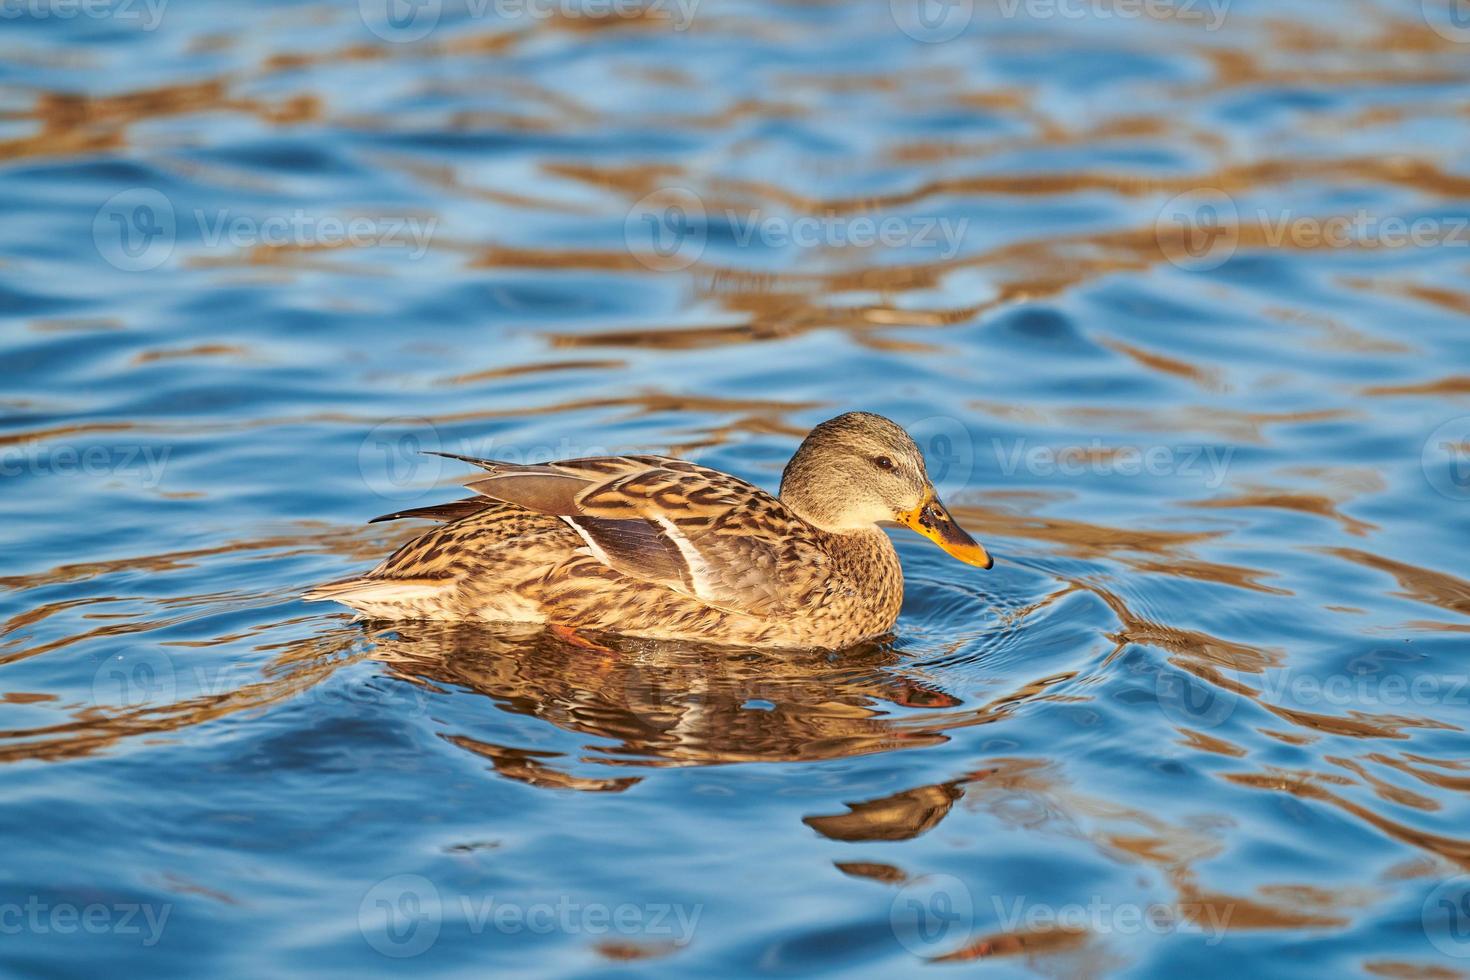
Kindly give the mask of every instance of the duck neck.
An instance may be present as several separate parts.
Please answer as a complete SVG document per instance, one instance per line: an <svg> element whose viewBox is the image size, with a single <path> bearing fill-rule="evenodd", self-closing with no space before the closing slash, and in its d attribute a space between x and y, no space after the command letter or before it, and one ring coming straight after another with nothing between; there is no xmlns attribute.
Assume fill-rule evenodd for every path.
<svg viewBox="0 0 1470 980"><path fill-rule="evenodd" d="M830 557L835 577L849 584L858 601L854 606L865 620L862 627L869 632L885 632L896 622L903 598L903 576L901 564L890 538L881 528L871 525L867 528L838 532L824 532L825 550Z"/></svg>

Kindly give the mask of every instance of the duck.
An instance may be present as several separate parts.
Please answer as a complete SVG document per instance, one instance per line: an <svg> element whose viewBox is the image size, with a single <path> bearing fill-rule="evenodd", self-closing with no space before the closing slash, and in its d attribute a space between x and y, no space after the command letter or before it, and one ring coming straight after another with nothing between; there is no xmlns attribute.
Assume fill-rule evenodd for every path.
<svg viewBox="0 0 1470 980"><path fill-rule="evenodd" d="M398 511L373 520L427 519L436 523L363 575L320 585L303 594L307 601L336 601L366 619L539 623L578 635L598 633L752 647L839 649L891 633L903 600L903 574L897 552L883 525L906 525L964 564L989 570L994 558L950 515L929 478L922 453L904 428L880 415L854 410L813 427L785 466L776 495L727 473L685 459L658 455L617 455L525 465L440 452L479 470L465 482L474 497Z"/></svg>

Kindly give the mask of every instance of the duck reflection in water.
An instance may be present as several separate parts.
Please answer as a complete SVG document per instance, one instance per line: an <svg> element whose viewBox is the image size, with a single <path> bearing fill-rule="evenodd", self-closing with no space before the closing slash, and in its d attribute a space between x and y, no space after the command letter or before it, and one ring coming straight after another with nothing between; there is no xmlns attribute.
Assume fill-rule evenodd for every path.
<svg viewBox="0 0 1470 980"><path fill-rule="evenodd" d="M936 744L947 739L941 730L895 708L942 710L958 708L962 700L905 669L906 656L890 643L868 642L835 655L818 651L775 651L665 642L603 635L594 643L536 626L498 626L426 622L382 624L373 655L406 681L432 686L452 686L483 694L508 712L541 718L563 729L616 741L599 749L606 764L654 766L821 760ZM536 784L617 791L630 783L625 780L585 782L556 772L555 764L526 751L491 745L457 734L454 743L487 757L501 774Z"/></svg>

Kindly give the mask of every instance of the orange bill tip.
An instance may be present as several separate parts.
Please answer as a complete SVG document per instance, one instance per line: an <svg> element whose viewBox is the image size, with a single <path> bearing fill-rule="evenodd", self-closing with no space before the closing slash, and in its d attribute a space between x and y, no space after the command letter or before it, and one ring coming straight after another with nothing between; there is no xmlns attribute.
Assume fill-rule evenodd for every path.
<svg viewBox="0 0 1470 980"><path fill-rule="evenodd" d="M897 516L900 522L932 541L951 556L967 564L986 569L992 568L994 561L991 555L957 523L931 489L919 506Z"/></svg>

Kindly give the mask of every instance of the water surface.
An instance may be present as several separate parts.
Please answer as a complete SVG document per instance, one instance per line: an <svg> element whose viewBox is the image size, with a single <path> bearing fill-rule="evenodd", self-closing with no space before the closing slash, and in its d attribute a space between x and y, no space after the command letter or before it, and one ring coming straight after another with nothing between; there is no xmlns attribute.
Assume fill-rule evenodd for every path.
<svg viewBox="0 0 1470 980"><path fill-rule="evenodd" d="M1470 34L1436 3L1202 2L1130 17L1142 5L705 2L685 7L455 6L178 3L72 15L34 4L0 28L0 456L6 532L0 558L1 963L12 976L297 974L890 975L919 966L1002 975L1446 976L1470 971L1470 691L1464 674L1470 615L1470 289ZM772 488L797 441L813 423L855 407L885 413L913 430L951 507L999 559L993 572L958 565L910 533L896 534L909 585L896 635L839 655L571 643L538 630L354 623L344 609L299 602L303 587L367 568L414 529L368 518L457 496L461 468L421 449L535 460L634 449L678 452Z"/></svg>

